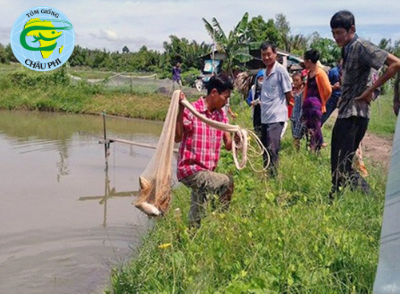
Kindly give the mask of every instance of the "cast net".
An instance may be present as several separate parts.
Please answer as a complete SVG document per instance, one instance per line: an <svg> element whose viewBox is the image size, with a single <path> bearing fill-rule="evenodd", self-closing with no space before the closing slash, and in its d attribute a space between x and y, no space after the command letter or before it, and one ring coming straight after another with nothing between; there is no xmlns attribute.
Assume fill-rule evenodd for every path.
<svg viewBox="0 0 400 300"><path fill-rule="evenodd" d="M172 174L172 164L176 124L179 102L180 90L176 90L173 94L158 144L155 153L144 171L139 178L140 194L135 206L149 216L157 216L165 214L167 212L171 198ZM256 154L252 156L262 156L265 150L261 142L255 133L249 130L243 129L240 126L218 122L209 119L197 112L195 108L185 99L180 102L199 119L212 127L228 132L232 134L232 150L234 162L237 169L244 169L248 160L248 150ZM249 142L249 136L255 143L256 147L252 147ZM264 171L267 166L259 171Z"/></svg>

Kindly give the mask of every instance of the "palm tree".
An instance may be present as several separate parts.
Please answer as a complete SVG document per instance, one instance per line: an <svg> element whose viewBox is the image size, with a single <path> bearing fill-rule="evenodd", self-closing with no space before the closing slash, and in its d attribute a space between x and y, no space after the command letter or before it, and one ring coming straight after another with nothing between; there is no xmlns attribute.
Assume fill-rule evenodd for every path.
<svg viewBox="0 0 400 300"><path fill-rule="evenodd" d="M395 56L400 57L400 40L396 40L394 43L393 52L392 52Z"/></svg>
<svg viewBox="0 0 400 300"><path fill-rule="evenodd" d="M205 28L213 40L216 45L218 51L225 53L226 57L224 62L224 66L227 72L233 77L233 70L240 65L250 60L252 57L249 53L248 43L249 41L248 35L249 31L248 26L248 13L246 12L240 21L232 31L230 31L228 35L226 35L216 18L212 18L212 23L209 23L206 19L202 19L205 24Z"/></svg>
<svg viewBox="0 0 400 300"><path fill-rule="evenodd" d="M288 40L289 42L289 47L288 52L292 52L298 54L302 54L307 47L307 42L308 44L309 39L305 37L301 34L296 34L298 35L290 35Z"/></svg>
<svg viewBox="0 0 400 300"><path fill-rule="evenodd" d="M378 45L379 48L387 51L391 53L392 53L394 49L393 48L391 45L391 39L382 38Z"/></svg>

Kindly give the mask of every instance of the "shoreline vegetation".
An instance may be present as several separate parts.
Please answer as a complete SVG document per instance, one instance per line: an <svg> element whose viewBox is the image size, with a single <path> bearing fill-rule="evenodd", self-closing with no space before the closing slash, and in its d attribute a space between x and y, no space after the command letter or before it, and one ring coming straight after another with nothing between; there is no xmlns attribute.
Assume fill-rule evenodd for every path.
<svg viewBox="0 0 400 300"><path fill-rule="evenodd" d="M300 152L295 152L289 127L282 142L279 176L275 179L267 179L248 168L239 172L234 167L231 154L223 150L218 168L219 172L231 173L235 181L235 190L229 211L225 213L211 210L210 206L200 228L196 232L188 229L189 190L183 186L174 189L170 210L165 217L155 220L154 225L139 247L135 249L133 258L129 263L114 268L111 278L112 285L106 288L106 293L186 293L335 293L371 293L378 263L379 244L387 175L380 166L367 158L366 163L370 174L367 179L373 192L367 195L345 189L337 199L330 203L328 197L330 178L329 147L322 149L319 157L306 152L303 140ZM93 114L105 113L121 116L154 120L163 120L167 112L171 94L158 92L158 87L123 86L113 87L89 84L84 80L72 83L66 68L44 74L18 68L0 73L1 102L0 109L21 109ZM392 111L392 93L390 88L388 93L372 104L372 116L368 131L390 139L393 135L396 119ZM249 108L237 93L231 99L232 108L238 115L234 123L247 128L252 128ZM333 123L331 118L323 128L324 138L329 144ZM194 100L200 95L195 93L189 99ZM178 207L182 214L174 213Z"/></svg>

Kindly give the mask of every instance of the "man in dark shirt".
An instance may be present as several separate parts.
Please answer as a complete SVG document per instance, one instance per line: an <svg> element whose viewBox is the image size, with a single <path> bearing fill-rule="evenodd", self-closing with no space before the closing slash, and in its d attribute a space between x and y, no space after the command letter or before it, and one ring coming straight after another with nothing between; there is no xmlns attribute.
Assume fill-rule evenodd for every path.
<svg viewBox="0 0 400 300"><path fill-rule="evenodd" d="M173 89L174 91L175 89L175 83L177 83L179 87L179 89L182 89L181 72L181 65L179 62L173 67L172 71Z"/></svg>
<svg viewBox="0 0 400 300"><path fill-rule="evenodd" d="M366 40L359 38L356 33L355 20L354 15L348 11L339 11L331 17L330 25L333 36L338 46L342 48L343 66L342 64L341 100L338 104L338 117L336 121L332 132L331 155L332 188L330 195L331 199L338 190L342 186L350 185L352 189L359 188L366 193L370 192L368 184L352 166L352 161L355 153L367 129L370 116L370 103L373 97L373 92L397 73L400 69L400 59ZM380 69L384 64L388 67L386 70L372 85L368 86L368 80L371 68Z"/></svg>

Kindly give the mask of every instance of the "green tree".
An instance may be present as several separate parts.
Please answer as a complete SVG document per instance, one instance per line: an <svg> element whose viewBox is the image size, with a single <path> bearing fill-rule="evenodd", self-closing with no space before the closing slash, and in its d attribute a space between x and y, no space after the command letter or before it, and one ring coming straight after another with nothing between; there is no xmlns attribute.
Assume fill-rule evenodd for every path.
<svg viewBox="0 0 400 300"><path fill-rule="evenodd" d="M248 13L246 12L242 18L232 31L231 30L227 36L216 18L212 18L212 23L210 23L204 18L202 19L205 24L205 27L210 36L212 37L217 46L217 50L225 53L226 57L224 61L224 67L229 74L233 77L233 70L248 61L252 58L249 52L249 42Z"/></svg>
<svg viewBox="0 0 400 300"><path fill-rule="evenodd" d="M75 45L73 52L70 57L68 61L72 67L77 66L85 66L86 60L86 58L88 54L88 49L85 49L79 46L80 45Z"/></svg>
<svg viewBox="0 0 400 300"><path fill-rule="evenodd" d="M296 34L298 35L290 35L288 39L289 48L288 51L294 54L301 55L305 52L309 39L305 37L301 34Z"/></svg>
<svg viewBox="0 0 400 300"><path fill-rule="evenodd" d="M276 15L276 17L275 26L278 31L280 34L280 39L277 44L278 47L284 50L289 52L290 50L290 25L288 21L286 20L286 16L281 13Z"/></svg>
<svg viewBox="0 0 400 300"><path fill-rule="evenodd" d="M185 68L200 68L201 66L200 57L210 52L212 47L204 42L199 44L195 41L190 42L185 38L180 38L174 35L170 35L170 42L164 42L163 45L165 51L164 54L165 55L164 59L165 63L164 66L168 67L168 71L178 61L182 63Z"/></svg>
<svg viewBox="0 0 400 300"><path fill-rule="evenodd" d="M204 42L200 43L200 44L195 41L192 41L189 45L188 43L185 53L184 64L189 68L193 68L200 69L202 65L202 63L199 58L207 54L212 50L211 45L208 44Z"/></svg>
<svg viewBox="0 0 400 300"><path fill-rule="evenodd" d="M9 63L9 62L6 51L4 46L0 43L0 63L6 64L4 63Z"/></svg>
<svg viewBox="0 0 400 300"><path fill-rule="evenodd" d="M273 19L269 19L266 23L261 15L253 18L249 21L248 26L249 31L248 34L249 40L252 42L257 42L259 44L265 41L268 41L276 45L277 45L280 40L280 34L278 30L275 26Z"/></svg>
<svg viewBox="0 0 400 300"><path fill-rule="evenodd" d="M122 50L123 53L129 53L130 52L129 48L125 45Z"/></svg>
<svg viewBox="0 0 400 300"><path fill-rule="evenodd" d="M336 42L331 39L326 38L322 38L318 32L314 32L311 36L310 41L310 48L313 49L318 50L320 53L320 60L322 64L327 65L331 65L335 63L340 59L341 55L341 51L339 47L337 46Z"/></svg>
<svg viewBox="0 0 400 300"><path fill-rule="evenodd" d="M19 62L15 56L12 49L11 44L9 44L5 47L5 51L7 56L8 61L13 62Z"/></svg>
<svg viewBox="0 0 400 300"><path fill-rule="evenodd" d="M393 52L392 52L395 56L400 57L400 40L396 40L394 43Z"/></svg>

